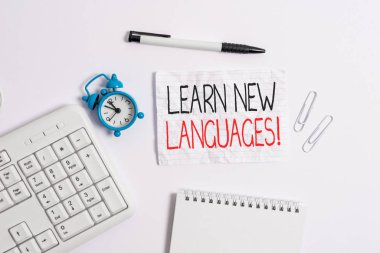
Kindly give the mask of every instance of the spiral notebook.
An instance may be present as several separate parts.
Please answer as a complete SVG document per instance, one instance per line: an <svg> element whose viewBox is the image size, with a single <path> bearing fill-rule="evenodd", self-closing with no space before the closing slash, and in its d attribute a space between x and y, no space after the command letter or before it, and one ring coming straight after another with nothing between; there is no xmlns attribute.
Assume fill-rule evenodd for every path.
<svg viewBox="0 0 380 253"><path fill-rule="evenodd" d="M300 252L303 231L304 215L304 209L300 202L253 197L238 195L187 190L181 190L177 194L170 249L170 253L282 253L295 253Z"/></svg>

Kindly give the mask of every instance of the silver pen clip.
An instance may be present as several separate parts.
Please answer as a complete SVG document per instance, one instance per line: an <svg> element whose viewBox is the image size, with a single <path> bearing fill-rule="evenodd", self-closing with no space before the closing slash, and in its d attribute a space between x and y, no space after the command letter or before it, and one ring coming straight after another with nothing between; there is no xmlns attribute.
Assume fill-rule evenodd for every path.
<svg viewBox="0 0 380 253"><path fill-rule="evenodd" d="M333 116L327 114L317 126L312 133L305 142L302 147L302 150L306 153L310 152L321 137L325 131L328 126L330 125L333 120Z"/></svg>
<svg viewBox="0 0 380 253"><path fill-rule="evenodd" d="M304 102L296 120L294 126L294 131L296 132L300 132L303 128L309 116L309 115L314 103L317 96L317 92L315 91L310 91L307 96Z"/></svg>

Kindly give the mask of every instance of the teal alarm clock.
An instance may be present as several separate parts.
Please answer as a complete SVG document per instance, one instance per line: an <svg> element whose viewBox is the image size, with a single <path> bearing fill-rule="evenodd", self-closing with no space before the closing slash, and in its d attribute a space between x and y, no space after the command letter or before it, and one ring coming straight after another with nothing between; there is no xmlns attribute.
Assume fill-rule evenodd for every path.
<svg viewBox="0 0 380 253"><path fill-rule="evenodd" d="M115 137L120 137L122 131L127 129L133 125L138 117L140 119L144 118L144 113L138 111L137 103L131 95L117 89L123 88L123 83L117 79L116 74L112 74L111 78L104 74L99 74L86 83L85 87L85 91L87 95L82 97L82 100L86 102L89 109L94 110L97 106L97 114L100 121L107 129L114 131ZM90 94L88 88L92 82L101 77L105 78L107 81L105 90L103 89L98 93Z"/></svg>

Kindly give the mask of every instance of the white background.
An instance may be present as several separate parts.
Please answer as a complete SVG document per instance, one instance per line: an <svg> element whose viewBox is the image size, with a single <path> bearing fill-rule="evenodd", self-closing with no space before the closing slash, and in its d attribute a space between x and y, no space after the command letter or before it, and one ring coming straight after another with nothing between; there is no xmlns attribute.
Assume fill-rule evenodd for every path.
<svg viewBox="0 0 380 253"><path fill-rule="evenodd" d="M380 52L379 1L220 1L187 1L183 0L149 1L93 1L42 1L0 0L0 86L5 95L5 105L0 113L0 133L4 134L46 113L66 104L78 104L83 93L83 83L99 72L116 73L125 84L125 89L135 97L146 117L118 139L114 138L92 118L99 138L111 160L116 164L122 182L126 183L137 201L137 210L133 217L72 252L168 252L172 214L173 194L182 187L302 200L308 207L303 244L303 252L380 252L380 188L379 177L380 81L379 60ZM247 164L183 166L162 167L157 165L155 146L155 118L153 72L160 71L217 70L263 68L261 67L282 67L287 71L291 116L294 120L307 93L312 89L318 92L316 104L304 131L298 134L292 133L292 150L289 162L274 164ZM176 37L244 43L265 48L268 53L261 55L237 55L130 44L124 41L125 33L130 29L171 34ZM300 146L325 114L334 115L334 122L312 152L304 155Z"/></svg>

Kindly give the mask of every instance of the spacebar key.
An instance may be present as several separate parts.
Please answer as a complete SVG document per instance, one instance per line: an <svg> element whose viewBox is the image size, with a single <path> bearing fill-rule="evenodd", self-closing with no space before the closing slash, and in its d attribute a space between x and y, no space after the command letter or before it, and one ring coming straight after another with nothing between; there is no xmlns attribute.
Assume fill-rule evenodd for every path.
<svg viewBox="0 0 380 253"><path fill-rule="evenodd" d="M94 225L94 223L91 217L87 211L85 211L61 223L55 227L57 232L63 241L65 241L78 234L86 230Z"/></svg>

